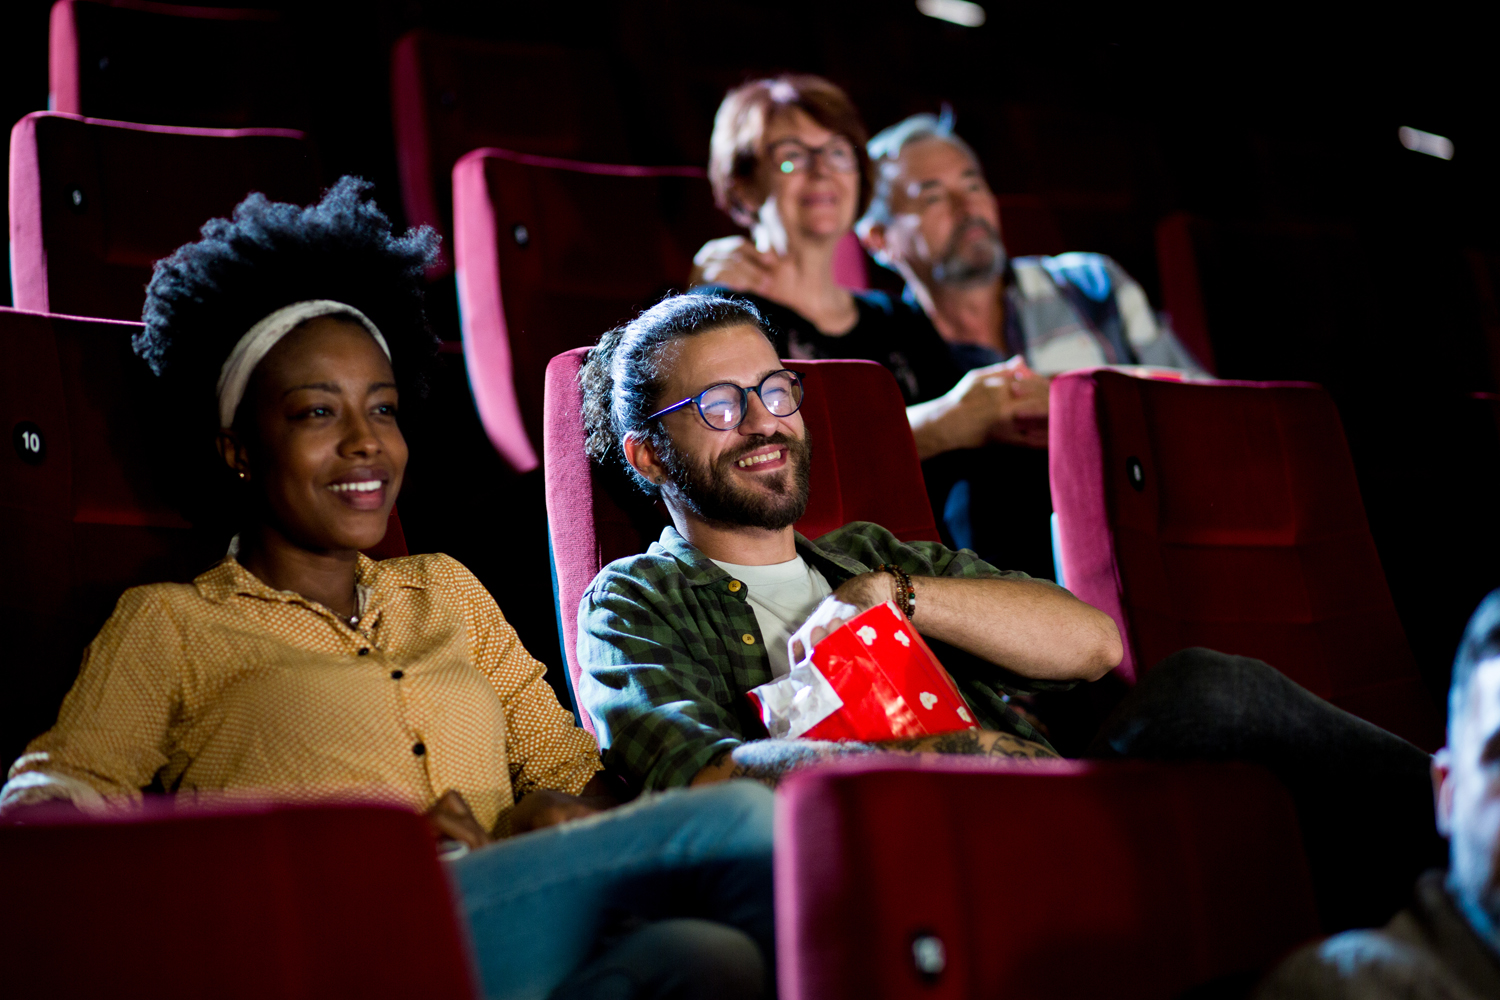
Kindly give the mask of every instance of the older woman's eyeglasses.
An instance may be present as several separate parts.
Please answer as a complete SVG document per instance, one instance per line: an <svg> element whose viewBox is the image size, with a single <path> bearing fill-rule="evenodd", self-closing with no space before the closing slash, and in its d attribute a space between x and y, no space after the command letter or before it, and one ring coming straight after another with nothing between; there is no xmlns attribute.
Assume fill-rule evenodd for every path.
<svg viewBox="0 0 1500 1000"><path fill-rule="evenodd" d="M806 172L811 169L814 159L821 159L826 170L833 173L854 173L858 168L857 157L852 144L842 136L831 139L819 147L813 147L795 139L784 139L773 144L769 151L769 160L782 173Z"/></svg>
<svg viewBox="0 0 1500 1000"><path fill-rule="evenodd" d="M779 370L766 375L757 386L747 388L734 383L720 383L710 386L695 396L681 400L650 415L646 420L653 420L694 403L700 416L711 429L722 431L732 430L741 424L747 412L749 394L755 393L769 412L776 417L788 417L799 409L803 399L803 386L799 374L789 370Z"/></svg>

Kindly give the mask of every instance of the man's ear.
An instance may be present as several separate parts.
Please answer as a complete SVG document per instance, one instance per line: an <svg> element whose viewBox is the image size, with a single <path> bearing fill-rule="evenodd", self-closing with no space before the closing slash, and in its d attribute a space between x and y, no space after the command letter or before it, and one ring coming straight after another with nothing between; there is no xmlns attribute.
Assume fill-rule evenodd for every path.
<svg viewBox="0 0 1500 1000"><path fill-rule="evenodd" d="M1453 802L1453 790L1451 766L1452 760L1452 751L1447 747L1443 747L1434 754L1430 766L1430 770L1434 791L1435 818L1438 831L1444 838L1451 837Z"/></svg>
<svg viewBox="0 0 1500 1000"><path fill-rule="evenodd" d="M891 267L887 252L888 248L886 227L883 223L871 222L857 228L857 234L861 243L868 253L880 264L887 267Z"/></svg>
<svg viewBox="0 0 1500 1000"><path fill-rule="evenodd" d="M658 456L656 448L647 434L631 432L622 439L622 448L627 462L639 473L650 482L660 485L666 480L666 471Z"/></svg>
<svg viewBox="0 0 1500 1000"><path fill-rule="evenodd" d="M241 479L249 478L250 464L248 452L238 435L231 429L220 429L216 439L216 445L221 457L230 470L236 472Z"/></svg>

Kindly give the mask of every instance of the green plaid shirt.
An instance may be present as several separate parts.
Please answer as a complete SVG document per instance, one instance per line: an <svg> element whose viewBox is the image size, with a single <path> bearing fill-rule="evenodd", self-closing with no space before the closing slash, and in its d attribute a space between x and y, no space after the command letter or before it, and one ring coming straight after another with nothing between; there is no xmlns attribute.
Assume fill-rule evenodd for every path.
<svg viewBox="0 0 1500 1000"><path fill-rule="evenodd" d="M579 686L580 702L593 718L606 763L646 789L685 786L700 769L743 742L768 736L746 692L773 679L767 651L744 583L737 581L668 526L644 554L616 560L598 574L582 597L579 610L578 654L585 671ZM1029 579L1024 573L998 571L967 549L955 552L935 542L903 542L875 523L853 522L812 541L797 534L796 550L834 586L883 563L898 564L912 576ZM985 727L1046 744L1045 739L1006 703L1010 694L1070 685L1027 680L948 646L933 645Z"/></svg>

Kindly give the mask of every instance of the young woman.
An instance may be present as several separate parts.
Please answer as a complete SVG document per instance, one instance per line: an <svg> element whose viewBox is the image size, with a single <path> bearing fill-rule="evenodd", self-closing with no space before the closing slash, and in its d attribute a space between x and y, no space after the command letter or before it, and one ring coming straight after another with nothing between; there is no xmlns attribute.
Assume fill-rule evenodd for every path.
<svg viewBox="0 0 1500 1000"><path fill-rule="evenodd" d="M189 585L159 584L129 590L92 644L54 728L31 743L0 795L4 811L62 799L91 812L130 803L155 781L175 795L206 799L245 796L284 801L378 799L424 811L441 834L470 850L451 864L486 996L760 996L771 951L769 795L747 782L723 795L662 796L618 808L605 793L595 741L574 724L484 587L455 559L431 554L377 562L360 553L382 539L408 463L398 412L434 346L422 312L423 272L438 244L430 229L396 236L360 181L346 177L306 210L253 196L156 267L136 348L159 376L163 399L185 441L179 468L197 472L201 510L229 510L239 530L227 556Z"/></svg>

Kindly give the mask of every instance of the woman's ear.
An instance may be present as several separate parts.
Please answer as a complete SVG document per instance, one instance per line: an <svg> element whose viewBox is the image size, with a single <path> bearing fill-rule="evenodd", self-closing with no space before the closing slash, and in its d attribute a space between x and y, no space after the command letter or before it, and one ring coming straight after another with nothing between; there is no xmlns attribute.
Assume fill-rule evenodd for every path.
<svg viewBox="0 0 1500 1000"><path fill-rule="evenodd" d="M250 464L248 452L238 435L231 429L222 429L217 434L216 445L221 457L229 469L237 474L240 479L248 479L250 474Z"/></svg>
<svg viewBox="0 0 1500 1000"><path fill-rule="evenodd" d="M647 435L632 432L622 439L622 448L627 461L642 477L655 484L660 485L666 480L666 470L659 460L656 449Z"/></svg>

